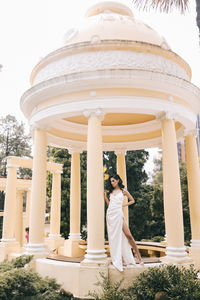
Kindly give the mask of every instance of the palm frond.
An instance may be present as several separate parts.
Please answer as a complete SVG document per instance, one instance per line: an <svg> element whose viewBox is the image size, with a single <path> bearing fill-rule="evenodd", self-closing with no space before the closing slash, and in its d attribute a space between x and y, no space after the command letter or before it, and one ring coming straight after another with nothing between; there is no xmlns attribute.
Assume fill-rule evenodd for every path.
<svg viewBox="0 0 200 300"><path fill-rule="evenodd" d="M180 13L184 13L188 8L189 0L131 0L132 2L138 9L143 10L158 9L162 12L166 12L167 13L171 11L175 8L179 9L182 12Z"/></svg>
<svg viewBox="0 0 200 300"><path fill-rule="evenodd" d="M200 32L200 1L198 0L196 0L196 10L197 14L196 19L197 25L199 29L199 34Z"/></svg>

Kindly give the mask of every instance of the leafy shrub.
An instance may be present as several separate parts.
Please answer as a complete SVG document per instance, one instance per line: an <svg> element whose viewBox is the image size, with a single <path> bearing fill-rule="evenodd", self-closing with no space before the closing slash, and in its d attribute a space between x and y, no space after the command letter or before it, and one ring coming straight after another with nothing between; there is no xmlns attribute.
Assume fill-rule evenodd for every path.
<svg viewBox="0 0 200 300"><path fill-rule="evenodd" d="M10 261L4 260L4 261L0 263L0 274L7 271L12 270L14 268L22 268L32 260L33 256L31 255L22 255L22 256L15 258L17 259L13 259Z"/></svg>
<svg viewBox="0 0 200 300"><path fill-rule="evenodd" d="M154 236L151 240L154 242L159 242L164 241L164 237L162 236Z"/></svg>
<svg viewBox="0 0 200 300"><path fill-rule="evenodd" d="M101 293L95 292L89 292L89 296L91 296L95 298L93 299L100 300L117 300L128 299L130 298L126 298L126 292L124 289L120 289L121 284L123 280L120 281L114 284L111 284L110 279L102 273L100 273L102 280L97 282L96 285L100 287L101 287L102 291Z"/></svg>
<svg viewBox="0 0 200 300"><path fill-rule="evenodd" d="M139 275L133 283L128 292L130 299L145 300L153 300L157 292L163 292L169 299L194 300L200 300L200 282L198 279L198 271L192 266L188 269L183 267L179 268L173 265L163 266L150 268Z"/></svg>
<svg viewBox="0 0 200 300"><path fill-rule="evenodd" d="M198 278L198 271L192 266L187 269L183 267L179 268L173 265L168 266L162 266L150 268L141 273L133 282L131 287L127 289L120 289L121 283L122 281L116 283L112 285L108 277L102 274L101 274L103 281L96 284L102 288L100 293L95 292L88 295L93 296L96 300L123 300L127 299L134 300L179 300L200 300L200 282Z"/></svg>
<svg viewBox="0 0 200 300"><path fill-rule="evenodd" d="M30 268L24 268L25 265L30 262L33 256L22 256L18 258L11 261L5 261L0 264L0 300L56 300L73 299L73 295L64 291L65 290L60 289L60 285L56 283L55 279L51 279L47 277L43 278L36 272Z"/></svg>

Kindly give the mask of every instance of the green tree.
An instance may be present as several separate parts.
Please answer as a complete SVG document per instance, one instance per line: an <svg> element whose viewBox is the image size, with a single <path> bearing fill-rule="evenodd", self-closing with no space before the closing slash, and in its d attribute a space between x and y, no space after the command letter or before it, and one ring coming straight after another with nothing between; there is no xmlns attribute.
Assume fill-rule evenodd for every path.
<svg viewBox="0 0 200 300"><path fill-rule="evenodd" d="M5 261L0 263L0 300L23 300L27 299L38 300L56 300L73 299L73 295L64 291L58 283L53 279L47 277L43 278L28 265L31 260L33 256L26 256L24 255L10 261Z"/></svg>
<svg viewBox="0 0 200 300"><path fill-rule="evenodd" d="M189 245L191 238L191 229L190 218L189 207L188 192L187 177L186 164L184 163L180 163L180 175L181 185L182 199L183 211L184 227L184 231L185 241L187 245Z"/></svg>
<svg viewBox="0 0 200 300"><path fill-rule="evenodd" d="M49 160L59 163L63 164L63 172L61 182L61 233L63 237L68 238L69 233L70 229L70 187L71 165L71 156L67 149L63 149L51 147L49 146L48 153ZM86 225L87 221L86 210L86 186L87 182L86 180L87 176L86 171L86 152L84 152L80 155L81 171L81 227ZM47 183L47 194L50 207L51 193L52 177L49 173Z"/></svg>
<svg viewBox="0 0 200 300"><path fill-rule="evenodd" d="M5 117L1 117L0 120L0 176L6 177L6 157L10 156L31 157L31 145L30 141L31 137L25 133L25 128L23 122L18 122L14 116L8 115ZM31 178L31 170L27 169L19 168L18 172L18 176L22 178L26 177ZM3 210L5 194L4 191L0 191L0 210ZM2 216L0 219L0 235L1 237L2 223Z"/></svg>
<svg viewBox="0 0 200 300"><path fill-rule="evenodd" d="M158 158L158 159L154 161L155 165L153 181L152 186L153 184L153 195L151 203L151 209L154 222L154 226L152 223L152 231L156 235L161 236L165 233L164 218L163 193L163 189L162 168L162 160ZM190 220L189 211L188 197L187 176L186 167L185 163L180 163L179 167L180 169L180 177L182 197L183 215L184 224L184 228L185 242L188 244L191 238Z"/></svg>
<svg viewBox="0 0 200 300"><path fill-rule="evenodd" d="M6 176L6 162L5 157L10 156L31 157L31 146L30 141L31 137L25 133L25 129L24 124L23 122L18 122L16 118L14 116L8 115L5 118L3 117L0 118L0 176ZM26 170L24 172L21 168L19 171L19 176L21 177L28 176L26 175L31 176L31 172Z"/></svg>
<svg viewBox="0 0 200 300"><path fill-rule="evenodd" d="M61 188L61 232L64 237L67 238L70 230L69 225L70 215L70 185L71 163L71 156L66 149L64 149L49 147L48 154L49 160L59 163L63 163L63 170ZM148 207L149 199L150 195L146 192L146 199L143 192L146 188L141 186L145 183L148 178L147 174L143 169L145 163L148 157L148 152L141 150L139 151L131 151L127 153L127 161L128 183L128 187L131 193L137 197L135 198L141 199L136 206L141 207L143 205ZM87 203L86 199L87 183L87 155L85 151L80 155L81 169L81 227L87 226ZM116 155L112 152L104 152L103 159L104 165L107 169L107 173L112 174L116 173ZM48 177L47 188L48 201L50 202L51 196L51 189L52 177L49 173ZM145 231L145 223L149 220L145 221L146 215L149 211L144 210L143 215L144 224L143 229L141 236L143 236ZM134 222L137 225L137 220L141 220L141 216L137 218L134 214L134 218L136 218L136 223ZM131 228L133 228L133 223L131 221ZM138 191L138 195L136 195L136 191ZM86 237L85 232L84 237L85 239ZM82 235L84 232L82 229ZM142 203L139 205L140 201Z"/></svg>
<svg viewBox="0 0 200 300"><path fill-rule="evenodd" d="M149 155L147 151L143 150L137 150L135 151L127 151L126 160L127 182L127 187L129 191L134 197L136 201L136 204L129 206L129 226L131 231L136 239L139 240L143 238L149 238L151 235L150 231L151 215L150 203L152 195L152 187L146 183L148 179L148 175L144 169L144 166L147 160ZM104 165L107 169L106 173L111 175L116 173L116 155L112 152L104 152Z"/></svg>

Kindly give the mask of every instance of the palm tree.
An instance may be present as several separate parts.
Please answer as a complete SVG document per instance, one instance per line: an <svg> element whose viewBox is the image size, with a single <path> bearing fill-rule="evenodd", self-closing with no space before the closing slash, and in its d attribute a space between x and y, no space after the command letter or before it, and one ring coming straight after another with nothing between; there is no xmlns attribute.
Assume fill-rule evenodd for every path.
<svg viewBox="0 0 200 300"><path fill-rule="evenodd" d="M133 3L140 9L148 9L152 8L154 9L158 9L162 12L166 12L167 13L171 11L172 9L176 7L176 8L180 9L181 13L183 13L187 10L189 2L189 0L132 0ZM200 0L196 0L196 9L197 15L196 19L198 28L200 33Z"/></svg>

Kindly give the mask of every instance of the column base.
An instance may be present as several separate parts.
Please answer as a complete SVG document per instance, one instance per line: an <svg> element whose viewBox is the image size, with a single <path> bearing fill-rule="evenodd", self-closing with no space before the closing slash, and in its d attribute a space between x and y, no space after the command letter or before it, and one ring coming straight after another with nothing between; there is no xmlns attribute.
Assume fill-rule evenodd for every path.
<svg viewBox="0 0 200 300"><path fill-rule="evenodd" d="M19 242L18 242L14 239L1 239L0 248L0 262L6 259L8 259L9 254L12 253L19 253L21 252L21 248Z"/></svg>
<svg viewBox="0 0 200 300"><path fill-rule="evenodd" d="M58 252L58 248L64 245L64 243L65 239L60 236L62 235L58 234L58 235L49 234L49 237L47 238L45 238L45 246L51 251L53 251L54 250L56 254Z"/></svg>
<svg viewBox="0 0 200 300"><path fill-rule="evenodd" d="M69 240L65 240L64 245L64 255L68 256L69 257L80 257L84 256L85 252L85 249L81 249L79 246L79 241L80 243L81 239L79 240L75 240L67 239Z"/></svg>
<svg viewBox="0 0 200 300"><path fill-rule="evenodd" d="M81 238L81 234L79 233L70 233L68 239L74 241L79 241L83 238Z"/></svg>
<svg viewBox="0 0 200 300"><path fill-rule="evenodd" d="M194 264L195 268L199 269L200 267L200 240L191 240L191 245L189 249L189 257L194 260Z"/></svg>
<svg viewBox="0 0 200 300"><path fill-rule="evenodd" d="M86 252L84 260L80 263L84 265L89 264L87 265L94 264L99 264L108 265L108 261L105 249L99 250L91 250L87 249Z"/></svg>
<svg viewBox="0 0 200 300"><path fill-rule="evenodd" d="M181 265L185 265L192 264L193 262L193 260L188 256L186 251L186 247L166 247L166 256L165 256L159 259L164 263L169 264Z"/></svg>
<svg viewBox="0 0 200 300"><path fill-rule="evenodd" d="M42 257L46 257L49 253L49 249L46 248L44 243L38 244L40 243L34 244L28 243L25 248L24 254L30 255L34 255L37 258Z"/></svg>

